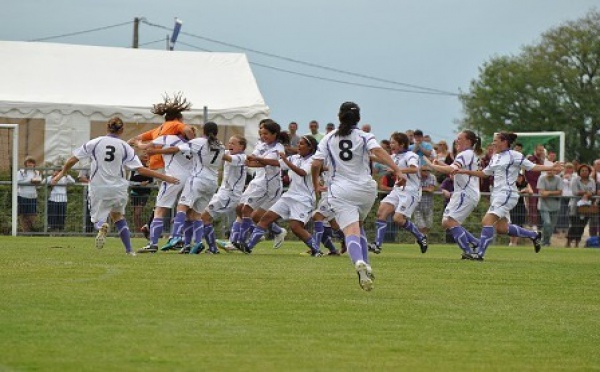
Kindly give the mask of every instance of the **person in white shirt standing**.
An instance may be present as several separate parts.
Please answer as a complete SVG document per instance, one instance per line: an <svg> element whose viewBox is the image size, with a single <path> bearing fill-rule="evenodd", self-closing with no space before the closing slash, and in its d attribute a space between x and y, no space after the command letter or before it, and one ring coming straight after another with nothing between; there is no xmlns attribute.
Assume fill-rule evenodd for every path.
<svg viewBox="0 0 600 372"><path fill-rule="evenodd" d="M385 150L381 148L374 135L366 133L358 129L357 125L360 120L360 108L355 102L346 102L341 105L338 115L340 123L337 129L325 136L320 142L312 164L312 177L314 189L319 191L319 176L324 163L331 164L331 173L327 196L329 203L334 211L336 220L344 232L347 250L358 275L359 284L363 290L368 291L372 290L374 277L369 263L367 241L362 224L368 213L372 207L377 195L377 184L372 178L370 172L370 154L374 155L383 163L389 166L394 172L398 178L399 182L405 181L404 175Z"/></svg>
<svg viewBox="0 0 600 372"><path fill-rule="evenodd" d="M67 175L62 178L53 186L51 188L47 203L47 224L49 230L60 231L64 230L66 215L68 198L67 197L67 185L76 183L71 175ZM47 184L51 184L52 178L58 174L60 170L55 170L52 175L47 177L43 182Z"/></svg>
<svg viewBox="0 0 600 372"><path fill-rule="evenodd" d="M98 231L95 242L96 248L100 249L104 246L109 227L107 218L110 216L116 227L127 254L135 255L131 248L130 233L124 214L128 199L128 191L129 183L125 173L125 169L136 170L143 175L160 179L170 183L178 183L177 178L167 176L143 167L133 148L120 138L123 132L124 124L120 118L115 117L110 119L107 124L107 135L93 139L73 151L73 156L67 160L60 172L52 178L51 184L56 185L69 171L75 164L84 159L91 159L88 200L90 206L91 220Z"/></svg>
<svg viewBox="0 0 600 372"><path fill-rule="evenodd" d="M177 211L173 224L173 237L168 244L175 246L182 241L183 230L186 220L192 221L194 239L195 243L188 253L184 246L180 253L187 253L196 254L201 252L204 248L202 241L205 232L201 214L207 206L218 187L218 172L221 165L225 150L224 145L217 139L218 127L215 122L208 122L203 125L203 136L174 147L159 149L154 148L148 149L149 154L173 154L180 152L192 159L192 168L191 173L186 182L178 202Z"/></svg>
<svg viewBox="0 0 600 372"><path fill-rule="evenodd" d="M536 253L540 252L542 234L510 223L510 210L516 205L520 195L515 184L519 173L523 169L536 172L553 170L558 172L562 171L562 163L557 162L550 166L536 164L525 158L523 154L510 149L517 137L515 133L502 132L495 135L493 141L495 152L488 166L483 170L459 169L454 173L458 174L476 176L481 178L490 176L494 176L494 184L489 208L482 220L482 230L478 250L473 259L483 261L485 253L494 236L494 229L497 233L532 239Z"/></svg>
<svg viewBox="0 0 600 372"><path fill-rule="evenodd" d="M17 179L18 187L17 191L18 205L18 212L21 222L21 228L23 232L30 232L33 228L37 215L37 186L42 182L41 173L33 168L36 166L36 160L32 157L27 157L24 162L25 168L19 170L17 174Z"/></svg>

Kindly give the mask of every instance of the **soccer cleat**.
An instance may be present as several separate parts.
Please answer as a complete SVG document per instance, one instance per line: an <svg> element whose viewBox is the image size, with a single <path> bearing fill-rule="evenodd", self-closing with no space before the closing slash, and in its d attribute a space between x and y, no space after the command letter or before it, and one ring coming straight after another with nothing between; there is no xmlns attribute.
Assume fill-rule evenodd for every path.
<svg viewBox="0 0 600 372"><path fill-rule="evenodd" d="M342 239L340 243L341 247L340 250L340 254L343 254L347 252L347 247L345 241L345 239Z"/></svg>
<svg viewBox="0 0 600 372"><path fill-rule="evenodd" d="M109 227L108 223L103 223L97 234L96 238L95 239L95 247L98 249L102 249L104 246Z"/></svg>
<svg viewBox="0 0 600 372"><path fill-rule="evenodd" d="M463 260L474 260L474 256L475 258L476 256L477 255L473 254L462 253L461 258Z"/></svg>
<svg viewBox="0 0 600 372"><path fill-rule="evenodd" d="M372 266L371 268L370 264L367 264L367 276L373 281L375 280L375 276L372 271Z"/></svg>
<svg viewBox="0 0 600 372"><path fill-rule="evenodd" d="M248 244L244 242L240 242L239 245L240 245L240 249L243 253L247 254L251 254L252 253L252 249L248 246Z"/></svg>
<svg viewBox="0 0 600 372"><path fill-rule="evenodd" d="M190 245L186 245L184 246L180 249L178 253L181 254L189 254L191 250L191 246Z"/></svg>
<svg viewBox="0 0 600 372"><path fill-rule="evenodd" d="M358 276L359 284L362 289L366 291L371 291L373 288L373 281L368 273L368 268L367 270L368 265L362 260L358 260L355 264L355 268Z"/></svg>
<svg viewBox="0 0 600 372"><path fill-rule="evenodd" d="M126 251L126 255L131 256L136 256L136 253L132 251L128 251L127 253Z"/></svg>
<svg viewBox="0 0 600 372"><path fill-rule="evenodd" d="M146 253L155 253L159 250L158 249L157 245L155 245L149 244L145 246L139 249L138 249L137 253L141 253L139 254Z"/></svg>
<svg viewBox="0 0 600 372"><path fill-rule="evenodd" d="M381 252L381 247L377 246L377 244L375 243L369 243L368 246L368 251L372 252L376 254L380 254Z"/></svg>
<svg viewBox="0 0 600 372"><path fill-rule="evenodd" d="M144 224L140 229L145 239L150 240L150 230L147 224Z"/></svg>
<svg viewBox="0 0 600 372"><path fill-rule="evenodd" d="M189 254L198 254L202 252L205 248L202 242L201 242L194 244L194 245L189 252Z"/></svg>
<svg viewBox="0 0 600 372"><path fill-rule="evenodd" d="M161 249L161 251L177 250L183 247L183 241L181 237L173 237L169 239L169 240Z"/></svg>
<svg viewBox="0 0 600 372"><path fill-rule="evenodd" d="M224 240L217 240L216 242L218 247L224 250L229 253L230 252L237 250L237 249L231 242Z"/></svg>
<svg viewBox="0 0 600 372"><path fill-rule="evenodd" d="M539 252L541 249L541 245L542 233L538 231L536 234L536 238L532 239L534 246L535 253L539 253Z"/></svg>
<svg viewBox="0 0 600 372"><path fill-rule="evenodd" d="M341 256L341 253L338 251L331 251L327 253L327 256Z"/></svg>
<svg viewBox="0 0 600 372"><path fill-rule="evenodd" d="M287 230L283 228L281 228L281 232L278 234L274 236L273 247L273 248L277 249L281 247L287 234Z"/></svg>
<svg viewBox="0 0 600 372"><path fill-rule="evenodd" d="M423 234L423 238L419 240L417 240L418 245L420 246L421 253L423 253L423 254L427 252L428 248L427 236Z"/></svg>
<svg viewBox="0 0 600 372"><path fill-rule="evenodd" d="M313 257L322 257L325 255L322 252L318 251L314 252L312 252L311 255Z"/></svg>
<svg viewBox="0 0 600 372"><path fill-rule="evenodd" d="M483 262L484 261L484 257L482 256L480 256L476 254L475 253L472 257L472 260L477 261Z"/></svg>
<svg viewBox="0 0 600 372"><path fill-rule="evenodd" d="M210 250L210 249L206 251L205 254L210 254L212 255L219 254L221 253L217 250Z"/></svg>

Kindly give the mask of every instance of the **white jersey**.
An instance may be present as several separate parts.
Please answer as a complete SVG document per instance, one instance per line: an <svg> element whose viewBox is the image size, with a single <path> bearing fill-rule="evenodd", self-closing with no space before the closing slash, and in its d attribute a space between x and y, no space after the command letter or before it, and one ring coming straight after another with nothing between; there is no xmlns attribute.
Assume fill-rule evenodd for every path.
<svg viewBox="0 0 600 372"><path fill-rule="evenodd" d="M41 181L41 174L39 171L28 168L18 170L17 177L18 188L17 195L21 197L26 198L32 199L37 198L37 189L36 185L31 185L30 183L32 179L36 179Z"/></svg>
<svg viewBox="0 0 600 372"><path fill-rule="evenodd" d="M142 164L131 146L124 141L112 135L106 135L91 140L73 151L73 155L80 160L91 159L89 182L89 192L100 197L107 196L113 196L117 197L124 193L127 194L129 183L125 173L125 168L132 170L142 167Z"/></svg>
<svg viewBox="0 0 600 372"><path fill-rule="evenodd" d="M253 177L253 179L264 179L265 173L265 169L262 167L255 167L253 168L252 168L254 172ZM259 140L259 141L255 146L254 150L252 153L253 155L257 155L257 150L267 145L265 143Z"/></svg>
<svg viewBox="0 0 600 372"><path fill-rule="evenodd" d="M407 192L413 194L421 194L420 160L419 155L411 151L405 151L400 153L392 154L392 159L397 166L402 169L407 168L416 167L419 171L416 173L406 173L405 175L407 179L406 184L402 186L394 186L395 190Z"/></svg>
<svg viewBox="0 0 600 372"><path fill-rule="evenodd" d="M512 150L506 150L499 153L494 154L488 166L483 170L484 174L494 177L494 182L493 193L505 191L517 192L516 181L519 173L521 169L530 170L536 165L527 159L525 157L522 153Z"/></svg>
<svg viewBox="0 0 600 372"><path fill-rule="evenodd" d="M279 166L271 166L267 165L267 166L262 167L262 171L258 168L252 183L254 183L273 190L281 188L281 170ZM285 149L281 143L275 142L268 144L261 142L259 142L252 154L261 158L278 160L280 157L279 152L285 152Z"/></svg>
<svg viewBox="0 0 600 372"><path fill-rule="evenodd" d="M454 191L464 191L471 195L479 195L480 189L479 179L477 177L464 174L456 174L454 177ZM471 148L458 153L452 165L454 169L472 170L470 171L478 170L479 166L479 160L475 153Z"/></svg>
<svg viewBox="0 0 600 372"><path fill-rule="evenodd" d="M171 176L178 178L182 183L189 175L192 164L191 160L191 156L185 154L181 152L179 152L172 154L162 154L165 166L164 165L165 174ZM153 145L161 146L163 148L177 147L188 142L177 135L165 135L158 137L152 141Z"/></svg>
<svg viewBox="0 0 600 372"><path fill-rule="evenodd" d="M290 185L288 191L283 195L290 197L294 197L300 201L304 201L314 203L315 197L314 187L312 181L311 170L312 160L312 156L303 157L298 154L289 157L288 160L297 167L305 171L307 175L301 176L292 170L281 160L281 170L289 170L288 174L290 178Z"/></svg>
<svg viewBox="0 0 600 372"><path fill-rule="evenodd" d="M54 202L67 202L67 185L76 183L75 181L70 175L66 175L59 180L55 185L51 187L50 196L49 194L48 200ZM44 183L50 185L51 181L53 177L49 176L45 179Z"/></svg>
<svg viewBox="0 0 600 372"><path fill-rule="evenodd" d="M188 142L180 144L178 147L184 155L191 156L192 162L192 167L191 176L198 178L202 178L202 180L217 183L218 181L218 173L222 160L225 149L223 145L221 144L210 146L207 138L196 138Z"/></svg>
<svg viewBox="0 0 600 372"><path fill-rule="evenodd" d="M370 160L369 156L371 150L380 147L374 135L366 133L359 129L353 128L348 136L337 136L338 130L334 130L325 136L319 143L317 152L313 157L314 159L323 160L325 164L330 164L330 183L329 187L331 193L331 186L334 185L341 187L345 185L352 185L358 187L366 187L372 183L372 179L370 171Z"/></svg>
<svg viewBox="0 0 600 372"><path fill-rule="evenodd" d="M247 172L247 168L245 164L247 154L241 153L239 154L231 155L232 160L224 162L224 166L223 177L219 192L226 192L237 198L241 197L244 189ZM227 149L227 154L230 154Z"/></svg>

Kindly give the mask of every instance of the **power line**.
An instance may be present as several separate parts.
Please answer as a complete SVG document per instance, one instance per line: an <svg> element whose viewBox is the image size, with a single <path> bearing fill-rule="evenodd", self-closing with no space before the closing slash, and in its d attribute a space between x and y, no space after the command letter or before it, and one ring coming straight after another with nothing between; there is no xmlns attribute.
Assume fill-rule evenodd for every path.
<svg viewBox="0 0 600 372"><path fill-rule="evenodd" d="M438 95L449 95L448 93L444 93L419 91L397 88L386 87L373 85L354 82L350 82L341 80L318 76L284 69L255 62L248 62L252 65L277 71L291 74L314 79L348 85L363 87L367 88L385 90L399 92L419 94ZM178 41L178 44L186 46L207 52L213 52L213 51L180 41Z"/></svg>
<svg viewBox="0 0 600 372"><path fill-rule="evenodd" d="M137 46L145 46L161 42L162 43L164 44L165 42L165 38L161 38L163 39L160 39L153 41L142 43L141 43Z"/></svg>
<svg viewBox="0 0 600 372"><path fill-rule="evenodd" d="M28 40L31 42L40 41L44 41L54 39L83 34L100 31L108 29L122 26L127 25L133 23L133 21L127 21L129 22L125 22L107 26L91 29L80 31L64 34L34 39Z"/></svg>
<svg viewBox="0 0 600 372"><path fill-rule="evenodd" d="M186 32L180 32L184 35L222 45L266 56L320 69L361 78L373 80L390 84L398 85L430 92L434 94L457 96L460 94L452 92L405 83L395 81L372 76L360 73L357 73L317 64L286 57L241 46ZM172 30L170 28L150 22L145 19L140 20L149 26L163 29L168 31Z"/></svg>

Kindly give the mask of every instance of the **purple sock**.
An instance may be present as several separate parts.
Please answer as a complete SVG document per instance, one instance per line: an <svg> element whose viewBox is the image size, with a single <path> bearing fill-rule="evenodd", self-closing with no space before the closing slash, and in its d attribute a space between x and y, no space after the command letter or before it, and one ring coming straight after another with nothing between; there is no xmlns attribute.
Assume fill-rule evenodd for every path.
<svg viewBox="0 0 600 372"><path fill-rule="evenodd" d="M376 223L376 239L375 244L379 247L381 247L384 239L385 234L387 227L387 222L382 220L377 220Z"/></svg>
<svg viewBox="0 0 600 372"><path fill-rule="evenodd" d="M175 237L181 237L182 235L182 231L186 218L186 212L179 211L176 215L174 220L173 227L172 236Z"/></svg>
<svg viewBox="0 0 600 372"><path fill-rule="evenodd" d="M466 254L471 254L473 253L469 245L468 239L464 229L460 226L455 226L449 229L454 239L458 245L464 252Z"/></svg>
<svg viewBox="0 0 600 372"><path fill-rule="evenodd" d="M336 248L334 244L332 239L333 233L333 229L330 227L324 227L324 230L321 241L326 248L331 252L335 252Z"/></svg>
<svg viewBox="0 0 600 372"><path fill-rule="evenodd" d="M310 236L305 242L304 240L305 245L310 248L312 254L314 254L317 252L319 252L319 247L314 240L312 236Z"/></svg>
<svg viewBox="0 0 600 372"><path fill-rule="evenodd" d="M209 250L213 252L217 250L215 237L213 224L212 223L210 224L205 224L204 227L204 235L208 245L209 249Z"/></svg>
<svg viewBox="0 0 600 372"><path fill-rule="evenodd" d="M320 241L321 243L324 231L324 225L322 221L316 221L314 222L313 233L313 241L320 245Z"/></svg>
<svg viewBox="0 0 600 372"><path fill-rule="evenodd" d="M508 233L509 236L520 237L524 237L532 239L534 239L537 237L537 233L533 231L517 226L518 225L509 224Z"/></svg>
<svg viewBox="0 0 600 372"><path fill-rule="evenodd" d="M273 234L277 235L281 233L282 231L282 229L277 223L273 222L270 226L270 230Z"/></svg>
<svg viewBox="0 0 600 372"><path fill-rule="evenodd" d="M368 254L368 241L364 230L361 226L361 242L360 240L363 259L367 264L370 264L370 262Z"/></svg>
<svg viewBox="0 0 600 372"><path fill-rule="evenodd" d="M105 222L106 221L96 221L98 222L94 223L94 227L96 230L100 230L100 229Z"/></svg>
<svg viewBox="0 0 600 372"><path fill-rule="evenodd" d="M131 252L132 250L130 238L130 232L127 223L125 219L121 219L121 220L115 222L115 226L121 239L126 251L127 252Z"/></svg>
<svg viewBox="0 0 600 372"><path fill-rule="evenodd" d="M192 241L193 237L193 221L189 220L186 220L183 227L184 245L190 245Z"/></svg>
<svg viewBox="0 0 600 372"><path fill-rule="evenodd" d="M494 236L494 227L492 226L483 226L483 227L481 232L480 243L477 254L479 257L483 257L488 247L492 241Z"/></svg>
<svg viewBox="0 0 600 372"><path fill-rule="evenodd" d="M465 226L461 226L463 231L465 232L468 242L474 244L475 246L479 246L479 239L475 238L468 230L463 227Z"/></svg>
<svg viewBox="0 0 600 372"><path fill-rule="evenodd" d="M235 243L239 242L240 230L241 226L241 222L240 222L236 220L233 224L231 230L230 238L230 242Z"/></svg>
<svg viewBox="0 0 600 372"><path fill-rule="evenodd" d="M419 240L423 239L424 236L418 229L410 220L406 220L405 224L404 224L403 228L408 231L415 236L416 239Z"/></svg>
<svg viewBox="0 0 600 372"><path fill-rule="evenodd" d="M248 248L253 249L260 240L262 236L266 233L266 230L265 230L258 226L256 226L253 230L253 231L248 243Z"/></svg>
<svg viewBox="0 0 600 372"><path fill-rule="evenodd" d="M240 227L240 233L239 240L240 242L245 241L247 237L248 231L252 225L252 221L250 217L243 217L242 220Z"/></svg>
<svg viewBox="0 0 600 372"><path fill-rule="evenodd" d="M348 235L345 239L348 252L352 262L354 264L359 260L363 260L362 253L362 249L360 240L361 240L360 236L352 235Z"/></svg>
<svg viewBox="0 0 600 372"><path fill-rule="evenodd" d="M203 221L194 220L193 222L194 242L197 243L201 243L204 235L204 226Z"/></svg>
<svg viewBox="0 0 600 372"><path fill-rule="evenodd" d="M150 244L153 245L157 245L160 237L162 233L164 225L164 221L163 218L154 218L150 225Z"/></svg>

